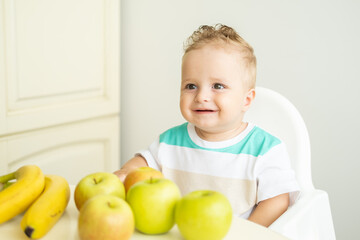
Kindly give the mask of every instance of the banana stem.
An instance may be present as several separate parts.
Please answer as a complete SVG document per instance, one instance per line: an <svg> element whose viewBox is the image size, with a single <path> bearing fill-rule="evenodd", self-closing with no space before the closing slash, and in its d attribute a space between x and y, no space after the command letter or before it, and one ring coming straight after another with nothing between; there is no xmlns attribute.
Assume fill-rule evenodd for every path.
<svg viewBox="0 0 360 240"><path fill-rule="evenodd" d="M7 182L16 178L15 176L15 172L14 172L1 176L0 177L0 183L7 183Z"/></svg>
<svg viewBox="0 0 360 240"><path fill-rule="evenodd" d="M7 182L4 184L3 185L3 190L7 188L16 182L9 182L11 181Z"/></svg>
<svg viewBox="0 0 360 240"><path fill-rule="evenodd" d="M0 191L4 190L16 182L7 182L5 183L0 183Z"/></svg>

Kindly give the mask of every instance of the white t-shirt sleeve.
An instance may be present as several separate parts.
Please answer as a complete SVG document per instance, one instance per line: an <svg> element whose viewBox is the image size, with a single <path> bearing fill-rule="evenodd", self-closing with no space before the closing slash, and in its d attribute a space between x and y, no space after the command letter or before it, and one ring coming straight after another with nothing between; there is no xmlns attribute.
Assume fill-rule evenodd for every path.
<svg viewBox="0 0 360 240"><path fill-rule="evenodd" d="M257 200L257 204L262 201L285 193L290 193L290 205L292 205L297 199L300 192L300 189L296 180L295 174L290 164L290 160L284 143L281 143L271 149L265 154L259 158L256 165L256 169L258 189Z"/></svg>
<svg viewBox="0 0 360 240"><path fill-rule="evenodd" d="M162 165L159 161L158 154L160 144L159 143L159 138L157 138L149 147L147 150L143 150L139 151L136 155L140 155L146 159L148 166L160 171L162 170Z"/></svg>

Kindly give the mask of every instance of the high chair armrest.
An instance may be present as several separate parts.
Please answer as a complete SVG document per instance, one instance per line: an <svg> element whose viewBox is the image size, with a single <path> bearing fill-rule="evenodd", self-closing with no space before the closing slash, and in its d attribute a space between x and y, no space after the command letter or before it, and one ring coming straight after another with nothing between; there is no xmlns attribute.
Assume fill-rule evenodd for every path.
<svg viewBox="0 0 360 240"><path fill-rule="evenodd" d="M292 206L269 227L271 229L284 235L285 236L295 240L299 239L323 239L334 240L336 239L332 219L328 195L325 191L316 189L302 193L296 203Z"/></svg>

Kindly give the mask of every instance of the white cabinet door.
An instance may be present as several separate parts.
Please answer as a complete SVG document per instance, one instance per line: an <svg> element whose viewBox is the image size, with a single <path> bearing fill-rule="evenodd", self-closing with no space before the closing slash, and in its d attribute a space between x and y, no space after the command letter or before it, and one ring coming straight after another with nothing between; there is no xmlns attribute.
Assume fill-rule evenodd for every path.
<svg viewBox="0 0 360 240"><path fill-rule="evenodd" d="M120 33L119 12L119 1L115 0L5 0L0 6L1 13L0 36L0 51L1 55L0 66L2 97L0 103L1 108L0 117L0 134L10 133L105 115L114 113L119 111L119 37Z"/></svg>
<svg viewBox="0 0 360 240"><path fill-rule="evenodd" d="M120 63L120 1L116 0L1 0L0 5L0 139L1 173L25 163L39 163L50 172L61 172L68 171L68 176L75 180L75 176L86 172L99 170L114 171L119 165L119 155L108 149L108 145L95 140L100 138L119 149L118 131L120 106L119 99ZM114 120L108 124L109 117ZM73 134L69 133L69 128Z"/></svg>
<svg viewBox="0 0 360 240"><path fill-rule="evenodd" d="M32 164L38 165L46 174L57 174L66 178L71 184L75 184L83 177L88 174L93 172L114 170L118 168L118 161L112 161L118 158L119 127L118 117L109 117L105 118L91 120L33 131L4 137L0 139L1 159L6 159L7 161L3 168L7 170L6 172L14 171L23 165Z"/></svg>

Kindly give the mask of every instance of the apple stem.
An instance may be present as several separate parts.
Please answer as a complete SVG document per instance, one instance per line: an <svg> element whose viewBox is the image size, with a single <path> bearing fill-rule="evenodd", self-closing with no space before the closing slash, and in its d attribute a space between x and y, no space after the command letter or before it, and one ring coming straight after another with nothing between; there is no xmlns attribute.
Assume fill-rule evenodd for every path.
<svg viewBox="0 0 360 240"><path fill-rule="evenodd" d="M207 192L202 195L204 196L209 196L213 195L213 192Z"/></svg>
<svg viewBox="0 0 360 240"><path fill-rule="evenodd" d="M111 202L108 201L107 203L109 207L109 208L113 208L114 207L112 203L111 205Z"/></svg>

